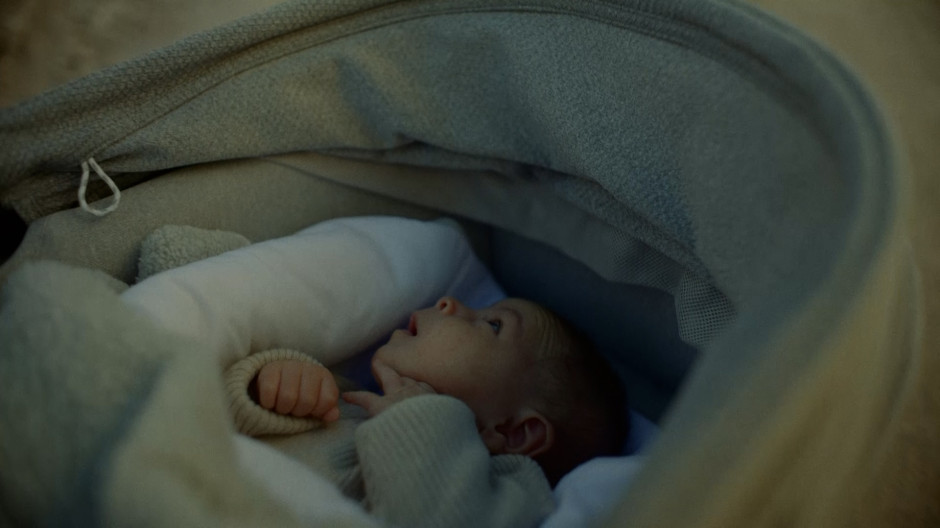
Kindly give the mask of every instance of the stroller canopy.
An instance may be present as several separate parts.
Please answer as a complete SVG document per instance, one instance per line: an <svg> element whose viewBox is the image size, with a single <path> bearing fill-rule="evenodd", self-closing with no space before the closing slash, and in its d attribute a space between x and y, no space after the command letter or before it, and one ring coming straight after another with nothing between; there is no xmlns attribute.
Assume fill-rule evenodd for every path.
<svg viewBox="0 0 940 528"><path fill-rule="evenodd" d="M587 267L608 282L655 288L674 296L679 336L700 353L669 409L645 467L610 521L610 526L828 526L855 523L866 517L866 502L891 470L885 454L899 439L896 405L905 396L906 374L916 362L917 290L897 212L903 195L888 133L868 95L836 59L793 29L743 4L713 1L517 1L475 0L397 2L358 0L346 2L293 1L89 76L0 113L0 199L29 222L74 205L78 192L89 202L113 193L97 180L79 191L82 162L94 161L121 188L171 171L224 161L260 158L357 188L455 214L542 242ZM650 354L624 343L622 354ZM568 284L571 297L591 295Z"/></svg>

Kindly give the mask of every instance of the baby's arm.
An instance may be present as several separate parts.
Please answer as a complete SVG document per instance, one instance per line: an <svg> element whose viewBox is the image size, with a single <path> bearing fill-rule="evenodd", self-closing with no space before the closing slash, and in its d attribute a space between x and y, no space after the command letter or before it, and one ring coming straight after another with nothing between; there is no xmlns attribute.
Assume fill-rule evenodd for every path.
<svg viewBox="0 0 940 528"><path fill-rule="evenodd" d="M295 434L313 429L324 423L339 418L337 381L329 371L313 358L296 350L286 349L270 349L247 356L236 362L225 373L225 385L231 411L236 428L243 434L254 436L266 434Z"/></svg>
<svg viewBox="0 0 940 528"><path fill-rule="evenodd" d="M414 381L377 371L377 377L384 378L385 396L363 393L343 393L346 400L366 408L373 417L356 430L356 443L370 510L373 514L395 526L447 526L451 528L483 526L499 527L535 526L554 509L554 499L548 482L538 465L530 458L519 455L490 456L477 430L473 413L463 402L448 396L438 395ZM402 383L388 384L396 378Z"/></svg>
<svg viewBox="0 0 940 528"><path fill-rule="evenodd" d="M519 455L490 456L476 428L474 415L462 401L444 395L420 395L397 403L360 425L355 436L370 512L393 526L468 528L479 526L496 527L535 526L553 511L554 501L550 486L540 468L532 459Z"/></svg>

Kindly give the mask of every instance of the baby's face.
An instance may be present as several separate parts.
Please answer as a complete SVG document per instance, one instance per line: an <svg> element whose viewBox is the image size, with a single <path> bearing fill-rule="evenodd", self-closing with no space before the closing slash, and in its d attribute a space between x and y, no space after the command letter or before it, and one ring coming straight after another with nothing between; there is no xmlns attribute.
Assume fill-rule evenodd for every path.
<svg viewBox="0 0 940 528"><path fill-rule="evenodd" d="M396 330L385 345L378 350L373 359L390 367L403 376L427 383L437 392L461 399L473 410L478 420L495 419L521 405L525 397L525 376L536 358L536 352L549 335L550 317L538 305L521 299L508 299L481 310L470 309L453 298L444 297L433 306L414 313L406 329Z"/></svg>

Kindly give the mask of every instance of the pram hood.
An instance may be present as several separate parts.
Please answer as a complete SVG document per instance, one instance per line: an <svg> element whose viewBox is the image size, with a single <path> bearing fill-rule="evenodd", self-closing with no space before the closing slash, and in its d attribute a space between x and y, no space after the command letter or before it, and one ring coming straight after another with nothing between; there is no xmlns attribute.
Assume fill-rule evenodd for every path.
<svg viewBox="0 0 940 528"><path fill-rule="evenodd" d="M865 500L890 468L883 454L898 440L897 402L905 396L905 377L916 357L917 286L897 216L903 188L887 130L870 98L838 61L791 28L743 4L684 0L596 2L551 0L534 2L477 0L396 2L358 0L326 3L290 2L69 84L0 113L0 190L3 202L30 221L74 204L82 161L93 159L121 186L174 169L224 160L262 158L303 171L322 159L356 159L380 170L328 175L346 184L462 215L547 243L611 281L659 288L675 296L681 336L703 352L668 416L663 435L610 525L709 526L788 524L827 526L865 517ZM91 185L88 199L108 195L105 185Z"/></svg>

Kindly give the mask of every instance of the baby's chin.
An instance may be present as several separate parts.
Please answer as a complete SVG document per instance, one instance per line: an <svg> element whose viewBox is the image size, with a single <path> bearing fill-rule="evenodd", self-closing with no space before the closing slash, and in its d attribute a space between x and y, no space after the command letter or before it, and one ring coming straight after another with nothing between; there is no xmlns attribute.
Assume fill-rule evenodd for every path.
<svg viewBox="0 0 940 528"><path fill-rule="evenodd" d="M411 369L407 368L409 364L407 350L392 343L388 343L377 349L372 358L371 365L374 372L377 364L392 369L400 375L411 377Z"/></svg>

